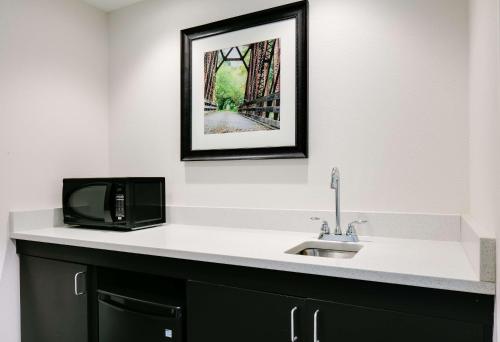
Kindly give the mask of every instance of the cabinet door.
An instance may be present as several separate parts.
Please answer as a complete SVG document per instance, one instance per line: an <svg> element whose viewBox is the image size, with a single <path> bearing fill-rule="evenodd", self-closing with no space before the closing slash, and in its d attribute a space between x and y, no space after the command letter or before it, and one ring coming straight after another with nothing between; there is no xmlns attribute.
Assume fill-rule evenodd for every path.
<svg viewBox="0 0 500 342"><path fill-rule="evenodd" d="M25 256L21 256L20 261L21 328L22 342L88 342L87 314L87 296L85 292L85 278L86 266L40 258Z"/></svg>
<svg viewBox="0 0 500 342"><path fill-rule="evenodd" d="M352 342L442 342L446 341L461 342L479 342L486 341L482 325L427 316L409 314L391 311L312 300L308 300L307 307L307 319L308 331L311 341L331 342L336 341L341 342L345 341Z"/></svg>
<svg viewBox="0 0 500 342"><path fill-rule="evenodd" d="M209 341L224 342L252 342L305 341L301 324L305 302L303 299L268 293L194 282L189 282L187 294L187 342L205 342Z"/></svg>

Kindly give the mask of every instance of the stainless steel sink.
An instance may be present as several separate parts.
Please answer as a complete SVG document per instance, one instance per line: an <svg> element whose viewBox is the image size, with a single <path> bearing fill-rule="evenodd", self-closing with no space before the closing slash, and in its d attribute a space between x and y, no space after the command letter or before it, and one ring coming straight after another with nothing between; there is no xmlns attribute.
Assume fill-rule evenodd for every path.
<svg viewBox="0 0 500 342"><path fill-rule="evenodd" d="M285 253L290 254L330 258L347 259L353 258L359 251L363 247L361 244L353 243L336 242L324 241L306 241L286 251Z"/></svg>

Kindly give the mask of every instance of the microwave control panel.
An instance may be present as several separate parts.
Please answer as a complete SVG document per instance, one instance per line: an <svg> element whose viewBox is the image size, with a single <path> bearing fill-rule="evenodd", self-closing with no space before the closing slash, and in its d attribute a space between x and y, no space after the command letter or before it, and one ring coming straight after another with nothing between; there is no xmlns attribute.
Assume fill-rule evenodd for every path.
<svg viewBox="0 0 500 342"><path fill-rule="evenodd" d="M124 191L123 187L118 187L115 196L115 214L116 220L120 221L124 220L125 216L125 198Z"/></svg>

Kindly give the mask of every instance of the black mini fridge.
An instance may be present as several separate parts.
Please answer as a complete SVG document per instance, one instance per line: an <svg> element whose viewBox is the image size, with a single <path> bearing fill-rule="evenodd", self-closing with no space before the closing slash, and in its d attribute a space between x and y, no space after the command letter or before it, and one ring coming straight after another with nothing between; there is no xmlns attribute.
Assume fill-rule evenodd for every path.
<svg viewBox="0 0 500 342"><path fill-rule="evenodd" d="M174 305L167 305L99 290L98 295L99 319L99 342L182 342L182 308Z"/></svg>

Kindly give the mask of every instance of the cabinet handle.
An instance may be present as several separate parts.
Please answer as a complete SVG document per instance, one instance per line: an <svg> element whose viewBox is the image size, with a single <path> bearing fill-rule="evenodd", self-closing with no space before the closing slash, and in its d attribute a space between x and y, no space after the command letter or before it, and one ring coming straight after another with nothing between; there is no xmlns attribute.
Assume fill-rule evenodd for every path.
<svg viewBox="0 0 500 342"><path fill-rule="evenodd" d="M295 313L298 308L296 307L295 307L291 310L290 315L291 333L291 342L294 342L298 340L298 338L295 334Z"/></svg>
<svg viewBox="0 0 500 342"><path fill-rule="evenodd" d="M313 333L313 342L320 342L318 338L318 326L317 322L318 318L319 310L316 310L314 314L314 318Z"/></svg>
<svg viewBox="0 0 500 342"><path fill-rule="evenodd" d="M74 293L77 297L78 296L85 294L85 291L79 291L78 286L78 280L79 276L84 274L87 272L77 272L74 276Z"/></svg>

